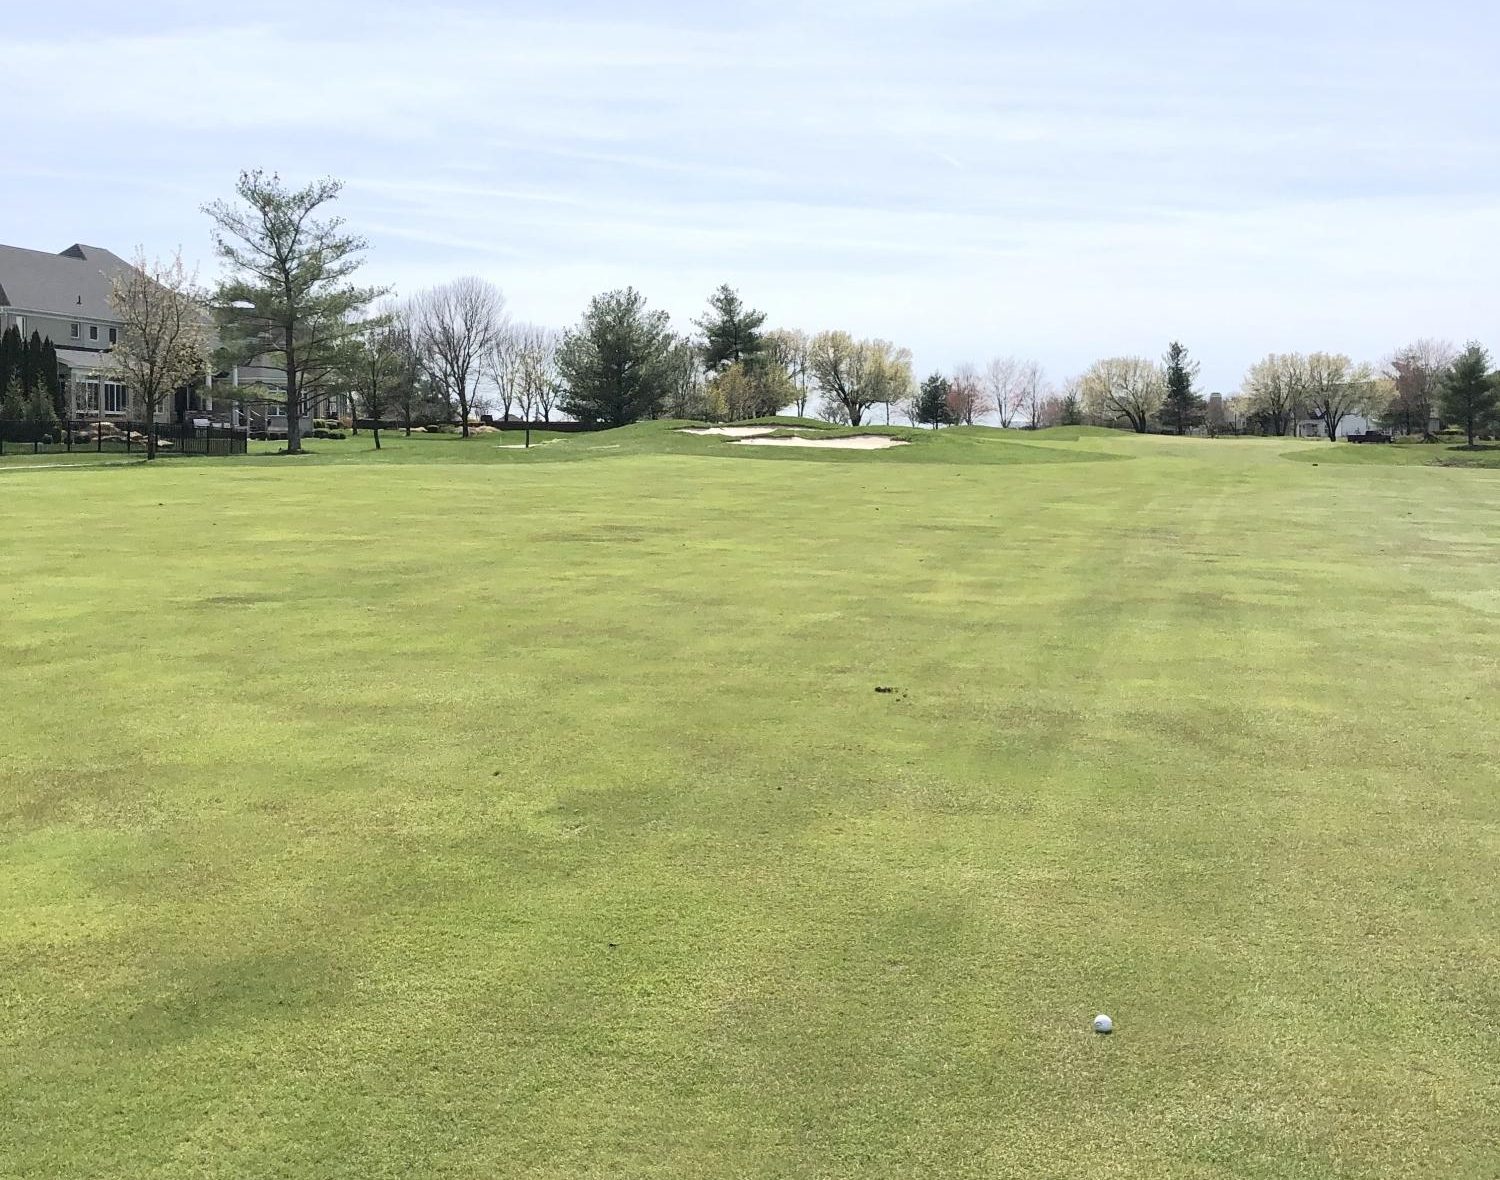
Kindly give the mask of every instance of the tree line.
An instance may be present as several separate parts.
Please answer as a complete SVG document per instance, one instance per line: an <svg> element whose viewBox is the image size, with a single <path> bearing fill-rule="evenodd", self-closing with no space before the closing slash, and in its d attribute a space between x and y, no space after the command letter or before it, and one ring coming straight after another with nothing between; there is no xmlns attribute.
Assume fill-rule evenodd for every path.
<svg viewBox="0 0 1500 1180"><path fill-rule="evenodd" d="M911 352L885 339L860 339L844 330L767 329L767 316L726 285L715 291L690 335L675 331L668 315L631 287L595 295L575 325L563 330L511 321L501 290L481 278L462 277L396 302L389 290L356 281L368 243L327 210L343 187L334 178L291 189L278 176L249 170L238 178L233 199L205 205L225 274L213 292L199 292L179 263L137 267L149 280L140 290L115 292L125 326L119 350L149 403L204 369L203 343L188 325L174 335L160 326L194 319L165 313L175 306L210 311L220 330L216 365L263 358L285 370L289 453L301 451L301 420L318 397L351 392L358 414L376 427L394 421L409 431L422 420L454 421L466 436L481 410L545 422L557 411L586 424L613 428L651 417L730 421L793 411L856 427L892 412L924 425L974 424L991 416L1006 428L1097 423L1135 431L1287 434L1300 419L1313 416L1333 439L1341 419L1359 410L1405 431L1422 433L1434 415L1464 427L1471 442L1495 427L1497 384L1484 349L1420 341L1394 354L1381 372L1339 354L1271 354L1251 367L1238 394L1207 399L1199 389L1199 364L1175 341L1161 359L1110 357L1055 387L1038 362L1007 356L914 380ZM147 287L169 293L146 315ZM158 354L175 350L180 364L163 363Z"/></svg>

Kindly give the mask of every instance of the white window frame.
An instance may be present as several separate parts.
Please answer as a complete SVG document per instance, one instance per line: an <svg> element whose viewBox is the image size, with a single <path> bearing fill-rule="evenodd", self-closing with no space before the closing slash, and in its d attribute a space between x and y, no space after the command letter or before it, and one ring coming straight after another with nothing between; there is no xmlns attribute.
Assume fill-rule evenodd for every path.
<svg viewBox="0 0 1500 1180"><path fill-rule="evenodd" d="M108 341L111 346L118 344L118 336L117 329L113 327L108 329Z"/></svg>
<svg viewBox="0 0 1500 1180"><path fill-rule="evenodd" d="M77 383L77 394L75 399L79 413L97 414L99 410L100 384L96 379L87 379Z"/></svg>
<svg viewBox="0 0 1500 1180"><path fill-rule="evenodd" d="M108 414L127 414L129 407L129 398L127 389L123 383L106 381L102 385L104 412Z"/></svg>
<svg viewBox="0 0 1500 1180"><path fill-rule="evenodd" d="M70 338L76 340L80 338L81 332L81 325L75 321L70 324Z"/></svg>

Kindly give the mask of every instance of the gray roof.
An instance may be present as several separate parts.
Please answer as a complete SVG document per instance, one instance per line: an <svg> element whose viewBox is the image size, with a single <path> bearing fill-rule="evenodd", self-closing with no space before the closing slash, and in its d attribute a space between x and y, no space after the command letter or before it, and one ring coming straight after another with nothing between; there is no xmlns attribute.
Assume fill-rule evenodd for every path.
<svg viewBox="0 0 1500 1180"><path fill-rule="evenodd" d="M76 244L57 254L9 246L0 245L0 306L8 306L30 312L97 320L117 320L110 306L110 285L112 276L129 265L110 251L97 247Z"/></svg>

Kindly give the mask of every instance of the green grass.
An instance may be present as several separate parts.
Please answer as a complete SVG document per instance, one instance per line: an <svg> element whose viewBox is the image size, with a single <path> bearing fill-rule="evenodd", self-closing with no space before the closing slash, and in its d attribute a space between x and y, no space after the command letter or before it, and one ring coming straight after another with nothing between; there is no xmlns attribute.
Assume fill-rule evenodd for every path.
<svg viewBox="0 0 1500 1180"><path fill-rule="evenodd" d="M1304 444L1288 456L1304 462L1349 464L1373 466L1432 466L1500 468L1500 444L1480 443L1471 451L1463 441L1448 441L1430 443L1404 442L1389 444L1348 444L1326 445L1318 443Z"/></svg>
<svg viewBox="0 0 1500 1180"><path fill-rule="evenodd" d="M1500 1003L1500 746L1500 479L1494 472L1288 462L1286 443L943 431L887 453L776 455L644 426L518 452L442 439L313 443L314 455L0 473L0 980L0 1177L1493 1177L1500 1131L1494 1022ZM1116 1017L1112 1039L1087 1031L1096 1011Z"/></svg>

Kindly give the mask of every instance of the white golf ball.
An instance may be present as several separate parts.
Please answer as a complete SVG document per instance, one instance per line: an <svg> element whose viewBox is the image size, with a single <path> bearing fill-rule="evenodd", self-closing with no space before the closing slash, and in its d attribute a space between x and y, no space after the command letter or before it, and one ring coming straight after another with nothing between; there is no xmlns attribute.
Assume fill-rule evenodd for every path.
<svg viewBox="0 0 1500 1180"><path fill-rule="evenodd" d="M1099 1034L1110 1034L1113 1030L1113 1022L1110 1016L1103 1014L1098 1014L1093 1020L1092 1025L1093 1031Z"/></svg>

